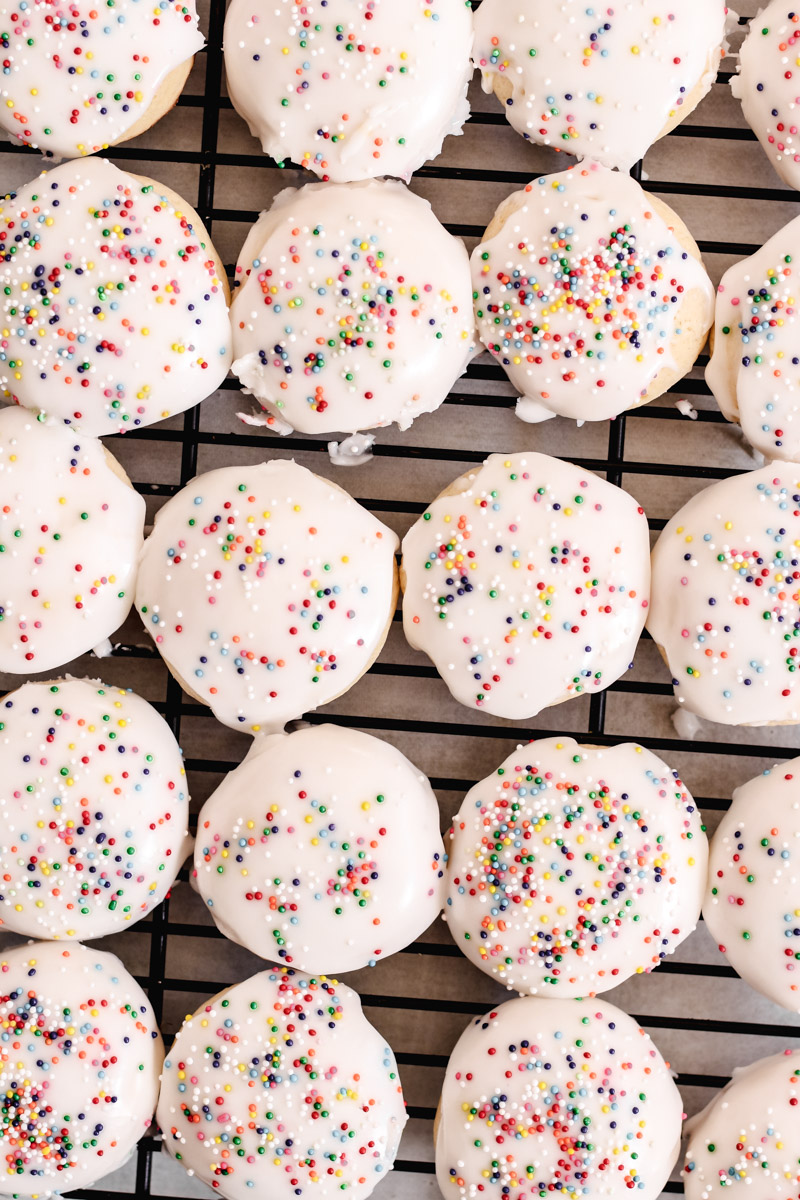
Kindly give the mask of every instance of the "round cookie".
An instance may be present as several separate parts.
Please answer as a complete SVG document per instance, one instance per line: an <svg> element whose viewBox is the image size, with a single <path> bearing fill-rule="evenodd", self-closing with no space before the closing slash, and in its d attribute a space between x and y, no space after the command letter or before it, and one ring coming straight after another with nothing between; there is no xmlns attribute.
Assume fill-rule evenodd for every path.
<svg viewBox="0 0 800 1200"><path fill-rule="evenodd" d="M0 818L0 926L31 937L90 940L112 934L143 918L166 897L191 846L188 830L188 796L181 753L168 725L146 701L129 691L86 680L70 679L44 683L29 682L0 700Z"/></svg>
<svg viewBox="0 0 800 1200"><path fill-rule="evenodd" d="M321 1200L346 1195L353 1200L365 1200L393 1165L407 1116L393 1051L365 1017L357 993L333 980L275 967L249 978L210 1000L185 1021L165 1062L157 1114L165 1148L194 1176L230 1200L247 1200L255 1194L281 1200L312 1195Z"/></svg>
<svg viewBox="0 0 800 1200"><path fill-rule="evenodd" d="M800 860L800 758L776 766L735 790L732 803L720 822L711 844L708 885L702 912L709 931L740 976L770 999L788 1009L800 1012L800 876L797 865Z"/></svg>
<svg viewBox="0 0 800 1200"><path fill-rule="evenodd" d="M483 0L476 14L473 60L482 74L484 91L497 93L510 125L530 141L627 171L654 143L687 117L713 85L722 54L727 10L722 0L671 0L667 7L654 6L651 0L633 0L623 5L586 6L585 0Z"/></svg>
<svg viewBox="0 0 800 1200"><path fill-rule="evenodd" d="M203 47L194 0L165 0L154 6L123 0L96 6L71 1L57 6L47 0L29 0L18 3L1 0L0 19L4 77L0 94L0 127L10 140L35 147L54 157L74 158L91 154L140 135L164 115L178 99L191 69L193 55Z"/></svg>
<svg viewBox="0 0 800 1200"><path fill-rule="evenodd" d="M478 335L522 395L550 413L582 420L606 419L658 397L689 371L704 343L713 318L714 291L691 235L675 213L628 176L593 163L536 179L504 201L471 258Z"/></svg>
<svg viewBox="0 0 800 1200"><path fill-rule="evenodd" d="M216 389L227 374L232 355L225 272L196 213L179 197L151 180L127 174L106 160L94 158L67 163L43 174L7 198L0 207L0 293L5 327L0 345L0 395L32 409L40 410L97 437L145 426L192 407Z"/></svg>
<svg viewBox="0 0 800 1200"><path fill-rule="evenodd" d="M772 0L751 21L748 34L741 45L738 57L738 74L731 75L730 84L734 96L740 100L744 117L761 144L773 168L784 182L793 188L800 188L800 138L798 134L798 120L800 100L798 85L800 78L797 67L800 48L800 14L793 5L782 0Z"/></svg>
<svg viewBox="0 0 800 1200"><path fill-rule="evenodd" d="M5 952L0 960L0 1086L4 1100L0 1127L0 1196L42 1198L89 1187L123 1165L151 1124L158 1094L163 1046L150 1003L140 987L116 956L77 943L67 947L53 942L33 942Z"/></svg>
<svg viewBox="0 0 800 1200"><path fill-rule="evenodd" d="M357 730L322 724L256 741L245 761L225 778L200 811L192 879L221 932L259 956L303 970L350 972L371 965L408 945L438 917L444 902L444 848L439 830L439 805L427 779L394 747Z"/></svg>
<svg viewBox="0 0 800 1200"><path fill-rule="evenodd" d="M800 1182L798 1161L800 1141L800 1052L787 1050L736 1070L732 1079L701 1112L687 1122L688 1139L684 1170L684 1192L688 1200L707 1200L724 1188L746 1189L749 1200L795 1200Z"/></svg>
<svg viewBox="0 0 800 1200"><path fill-rule="evenodd" d="M145 504L100 442L54 424L47 424L21 408L0 410L0 671L26 675L59 667L98 645L121 625L130 610L139 554L142 546Z"/></svg>
<svg viewBox="0 0 800 1200"><path fill-rule="evenodd" d="M582 1196L621 1198L634 1189L643 1200L656 1200L679 1153L683 1104L667 1065L648 1035L625 1013L600 999L555 1001L526 997L507 1001L469 1025L455 1046L445 1075L436 1134L436 1173L443 1195L466 1200L479 1196L489 1200L529 1200L553 1192L576 1200Z"/></svg>
<svg viewBox="0 0 800 1200"><path fill-rule="evenodd" d="M800 259L800 216L791 221L754 254L731 267L724 273L717 292L712 355L706 368L705 379L727 420L738 422L752 445L769 459L800 461L800 370L800 357L796 356L798 320L794 263Z"/></svg>
<svg viewBox="0 0 800 1200"><path fill-rule="evenodd" d="M706 882L708 847L698 810L677 775L652 753L633 742L608 748L584 746L567 737L553 737L518 747L497 770L468 792L454 821L448 846L446 919L455 942L474 965L512 990L560 998L590 995L616 986L634 974L655 969L696 927Z"/></svg>
<svg viewBox="0 0 800 1200"><path fill-rule="evenodd" d="M220 468L195 478L160 509L141 557L135 604L161 655L184 689L209 707L222 723L251 732L280 730L287 721L328 702L350 688L377 657L388 633L397 597L396 535L341 489L292 461L277 460L245 466Z"/></svg>
<svg viewBox="0 0 800 1200"><path fill-rule="evenodd" d="M460 134L470 112L466 94L471 73L470 55L473 37L470 4L462 0L316 0L301 4L292 0L233 0L228 9L223 33L228 90L234 105L266 152L279 163L288 158L325 179L341 182L384 176L407 178L428 159L437 157L447 134Z"/></svg>
<svg viewBox="0 0 800 1200"><path fill-rule="evenodd" d="M791 469L773 462L762 468L722 480L699 492L673 516L660 535L653 552L651 602L646 626L667 660L677 702L703 718L729 725L793 724L800 722L800 688L796 679L800 639L800 490Z"/></svg>
<svg viewBox="0 0 800 1200"><path fill-rule="evenodd" d="M475 348L469 261L463 243L446 232L427 203L396 181L383 180L350 185L318 184L284 191L253 227L240 254L236 270L240 284L231 311L235 360L232 371L270 414L272 426L284 434L295 428L307 433L350 432L393 424L405 430L419 414L436 410L466 368Z"/></svg>
<svg viewBox="0 0 800 1200"><path fill-rule="evenodd" d="M440 495L403 539L403 629L411 646L428 654L456 700L500 717L524 720L569 697L605 689L630 667L644 622L649 597L648 528L644 512L629 494L573 464L534 452L506 456L495 454Z"/></svg>

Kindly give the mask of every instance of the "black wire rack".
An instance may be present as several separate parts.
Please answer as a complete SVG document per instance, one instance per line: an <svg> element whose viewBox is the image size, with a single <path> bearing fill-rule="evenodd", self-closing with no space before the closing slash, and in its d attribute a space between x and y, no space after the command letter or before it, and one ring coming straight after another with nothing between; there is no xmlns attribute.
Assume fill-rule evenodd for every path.
<svg viewBox="0 0 800 1200"><path fill-rule="evenodd" d="M754 465L744 444L719 413L702 381L703 356L694 372L660 400L604 425L582 427L559 420L531 428L514 419L512 393L501 369L485 355L472 364L439 413L422 418L407 433L381 432L371 465L342 474L327 461L327 441L298 435L278 440L239 424L235 411L248 403L231 379L206 403L167 423L107 441L148 503L148 521L161 502L201 471L226 463L289 455L345 486L401 534L449 481L494 450L541 449L570 459L629 489L645 507L654 535L680 504L703 485ZM680 736L670 719L674 706L669 677L648 637L643 638L631 674L601 693L544 712L533 728L471 712L452 701L428 661L405 646L397 614L381 659L348 695L307 719L358 727L395 743L428 773L440 799L444 828L470 785L493 770L519 740L561 732L600 746L634 738L681 772L712 828L727 806L732 788L773 763L800 754L800 731L790 728L736 730L704 723L693 741ZM468 1019L508 995L467 963L440 921L417 942L378 967L346 978L360 992L366 1011L396 1050L411 1118L395 1170L378 1188L381 1200L436 1196L431 1126L449 1050ZM222 37L226 0L211 0L202 22L208 41L175 111L146 135L113 151L119 165L151 174L192 199L231 271L248 226L280 187L304 178L290 164L282 170L248 136L223 91ZM632 171L636 178L676 207L693 230L714 279L800 211L797 196L777 181L729 94L727 64L707 100ZM655 974L630 981L608 996L639 1019L673 1063L688 1111L701 1107L736 1067L800 1039L800 1020L754 995L734 974L702 927ZM168 1043L183 1016L222 987L261 969L262 963L219 936L185 880L146 921L101 945L119 954L146 989ZM473 115L463 139L449 139L443 155L417 172L411 187L430 198L441 220L472 247L503 196L541 173L561 169L570 161L527 145L508 128L500 106L473 89ZM110 659L82 658L67 670L136 688L161 710L184 747L193 811L245 754L248 739L222 728L169 677L134 617L118 633ZM90 1191L71 1194L99 1200L134 1194L139 1200L212 1194L166 1159L157 1131L140 1141L133 1163ZM0 169L9 188L37 172L42 160L18 146L0 149ZM674 404L688 398L698 411L690 422ZM683 1191L678 1172L664 1190ZM0 676L0 687L9 690L20 682Z"/></svg>

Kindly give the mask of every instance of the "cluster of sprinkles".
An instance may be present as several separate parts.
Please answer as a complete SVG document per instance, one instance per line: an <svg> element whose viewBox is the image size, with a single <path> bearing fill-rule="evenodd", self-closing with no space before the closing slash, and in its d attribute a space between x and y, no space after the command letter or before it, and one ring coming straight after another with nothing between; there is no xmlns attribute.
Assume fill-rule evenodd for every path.
<svg viewBox="0 0 800 1200"><path fill-rule="evenodd" d="M187 1018L165 1063L158 1115L166 1149L198 1178L224 1195L252 1192L281 1199L345 1194L355 1200L366 1196L392 1164L405 1118L401 1089L393 1053L363 1016L356 994L332 979L299 974L290 969L272 968L232 988Z"/></svg>
<svg viewBox="0 0 800 1200"><path fill-rule="evenodd" d="M465 703L510 717L528 716L561 699L604 688L629 667L648 604L647 528L643 511L629 495L573 465L542 455L491 456L458 495L439 497L407 535L403 549L408 582L404 600L404 628L409 641L431 655L454 694Z"/></svg>
<svg viewBox="0 0 800 1200"><path fill-rule="evenodd" d="M0 413L0 669L22 674L58 667L92 648L116 630L128 613L136 561L141 548L145 505L143 499L111 470L101 442L46 423L13 406Z"/></svg>
<svg viewBox="0 0 800 1200"><path fill-rule="evenodd" d="M391 0L286 0L268 6L249 0L236 0L227 13L224 44L232 101L268 153L280 162L287 157L326 180L346 181L386 175L408 177L417 166L438 154L445 134L459 132L470 111L465 100L471 40L471 0L409 0L400 6ZM417 102L424 90L426 104Z"/></svg>
<svg viewBox="0 0 800 1200"><path fill-rule="evenodd" d="M714 351L705 376L728 419L738 419L750 442L768 458L796 460L800 457L800 414L795 389L800 356L795 353L794 340L798 315L796 291L795 261L800 251L800 219L794 219L755 254L730 268L718 285Z"/></svg>
<svg viewBox="0 0 800 1200"><path fill-rule="evenodd" d="M221 930L265 958L303 969L346 971L372 964L410 943L438 917L443 901L444 849L439 830L439 808L427 780L393 747L356 730L322 724L269 740L232 773L205 804L199 815L194 874L197 887Z"/></svg>
<svg viewBox="0 0 800 1200"><path fill-rule="evenodd" d="M525 138L579 157L593 158L607 166L628 170L666 129L688 115L713 83L726 28L726 10L723 0L710 0L699 7L690 0L672 0L664 7L639 2L622 5L558 0L546 4L525 0L486 0L477 11L473 62L483 74L485 90L495 90L505 105L507 121Z"/></svg>
<svg viewBox="0 0 800 1200"><path fill-rule="evenodd" d="M404 429L418 413L437 408L466 365L473 347L469 270L464 246L447 234L426 203L396 182L383 180L353 191L351 186L312 187L280 197L277 207L264 217L264 239L255 258L241 258L236 270L242 284L233 304L234 372L277 417L304 431L353 430L397 421Z"/></svg>
<svg viewBox="0 0 800 1200"><path fill-rule="evenodd" d="M674 367L681 339L682 301L697 288L702 290L709 325L713 310L713 290L702 266L684 247L633 179L594 165L535 180L522 191L499 231L477 247L472 256L475 307L481 339L525 395L564 415L593 419L613 415L640 402L660 372ZM692 359L701 345L685 347Z"/></svg>
<svg viewBox="0 0 800 1200"><path fill-rule="evenodd" d="M754 1200L796 1196L800 1187L800 1160L797 1147L800 1134L800 1061L797 1051L788 1050L757 1061L735 1072L733 1080L690 1125L688 1146L685 1153L684 1190L688 1200L705 1200L725 1189L744 1190Z"/></svg>
<svg viewBox="0 0 800 1200"><path fill-rule="evenodd" d="M775 462L761 469L714 484L697 495L673 517L659 539L653 555L653 601L647 624L655 640L664 647L678 700L706 718L736 725L798 719L796 679L800 646L800 483L775 474Z"/></svg>
<svg viewBox="0 0 800 1200"><path fill-rule="evenodd" d="M226 375L230 360L230 330L223 279L218 276L213 250L198 236L189 217L151 183L133 179L103 159L65 163L4 200L0 209L0 280L3 327L0 331L0 387L4 396L98 436L150 424L193 405L214 390Z"/></svg>
<svg viewBox="0 0 800 1200"><path fill-rule="evenodd" d="M0 125L12 139L52 155L72 158L91 154L125 138L127 131L142 119L168 73L203 47L193 0L89 0L6 0L0 12L0 98Z"/></svg>
<svg viewBox="0 0 800 1200"><path fill-rule="evenodd" d="M141 561L137 584L137 607L160 652L223 722L258 732L265 721L277 726L345 690L363 672L385 635L393 604L395 535L345 493L291 461L275 460L254 466L246 477L240 468L224 468L196 478L162 509Z"/></svg>
<svg viewBox="0 0 800 1200"><path fill-rule="evenodd" d="M437 1145L437 1174L444 1196L537 1200L554 1193L576 1200L599 1191L635 1190L647 1200L655 1200L671 1169L681 1125L681 1101L666 1065L649 1038L623 1011L594 1000L549 1004L539 999L523 998L510 1001L477 1020L464 1032L450 1060L442 1096L441 1124Z"/></svg>
<svg viewBox="0 0 800 1200"><path fill-rule="evenodd" d="M150 1124L158 1088L158 1075L163 1054L160 1037L146 996L114 956L77 945L66 951L54 943L33 943L7 953L0 964L0 1186L4 1194L47 1196L90 1184L122 1164Z"/></svg>
<svg viewBox="0 0 800 1200"><path fill-rule="evenodd" d="M0 842L0 923L8 929L33 936L88 939L102 936L141 918L165 897L176 876L187 848L188 797L180 752L165 721L144 701L125 691L75 679L56 683L30 683L0 700L0 770L5 784L0 806L3 832Z"/></svg>
<svg viewBox="0 0 800 1200"><path fill-rule="evenodd" d="M798 857L800 838L800 776L798 759L764 772L738 789L715 834L711 849L708 891L703 910L709 931L740 975L777 1003L800 1012L800 921Z"/></svg>
<svg viewBox="0 0 800 1200"><path fill-rule="evenodd" d="M470 959L512 989L556 996L582 995L611 988L633 974L654 969L696 926L705 883L706 845L695 805L676 774L641 746L630 744L605 751L582 747L572 740L549 739L520 748L490 777L469 792L455 820L449 853L447 919L456 940Z"/></svg>
<svg viewBox="0 0 800 1200"><path fill-rule="evenodd" d="M783 0L771 0L750 23L749 32L740 49L738 66L739 72L730 77L731 90L741 102L743 114L779 176L792 187L800 187L800 142L797 111L800 101L800 9Z"/></svg>

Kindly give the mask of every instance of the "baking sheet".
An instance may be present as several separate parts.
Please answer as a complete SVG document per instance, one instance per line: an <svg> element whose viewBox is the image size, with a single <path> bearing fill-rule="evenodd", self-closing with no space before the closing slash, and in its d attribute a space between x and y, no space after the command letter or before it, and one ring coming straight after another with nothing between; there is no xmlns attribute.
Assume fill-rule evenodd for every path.
<svg viewBox="0 0 800 1200"><path fill-rule="evenodd" d="M222 465L288 456L343 485L402 536L430 500L465 469L489 453L536 449L581 462L623 485L645 507L654 536L676 509L711 479L754 466L757 460L734 428L722 421L697 369L671 393L612 426L555 420L529 427L513 416L514 392L486 354L472 366L439 412L422 418L407 432L379 431L377 454L368 465L347 471L331 467L323 440L298 435L283 441L242 425L235 413L254 407L232 380L192 414L107 442L147 500L148 521L183 478ZM457 705L424 657L407 647L397 619L378 662L356 687L317 715L372 732L396 745L433 779L445 829L468 787L492 771L520 740L552 732L570 733L590 741L637 739L657 751L682 777L699 802L711 833L736 786L774 763L800 753L800 728L735 729L702 721L696 740L685 743L675 731L669 675L649 638L640 642L633 670L605 693L605 703L583 697L540 714L533 726L501 720ZM367 1015L397 1052L410 1117L396 1170L378 1187L379 1200L421 1200L439 1195L432 1169L432 1121L448 1053L470 1017L507 997L505 991L465 961L439 920L408 950L371 968L342 977L362 994ZM200 7L210 49L198 55L183 100L155 128L111 156L122 168L151 175L195 203L230 271L250 224L281 188L311 179L294 169L282 170L266 158L224 96L220 53L224 0ZM734 976L702 925L654 975L636 977L605 996L642 1020L677 1073L688 1114L702 1106L736 1067L797 1042L800 1020L762 998ZM681 128L651 149L644 162L644 183L677 209L697 239L714 282L731 263L753 250L799 212L798 198L774 174L723 80L734 62L727 59L720 82ZM441 157L418 173L411 186L471 249L501 199L536 175L563 168L573 160L526 143L505 124L498 103L481 93L476 79L471 91L474 116L461 137L448 139ZM261 969L261 961L216 934L200 900L183 881L163 912L99 946L114 950L138 977L155 979L152 994L168 1043L185 1015L218 989ZM195 813L226 772L241 761L250 742L183 697L179 726ZM82 657L67 670L134 689L163 709L180 699L134 615L112 640L118 648L111 658ZM138 1156L92 1191L180 1197L213 1195L147 1139ZM34 177L42 165L39 155L10 147L0 149L0 184L5 191ZM695 422L683 417L674 405L686 397L700 410ZM0 692L19 682L0 674ZM667 1190L681 1190L677 1173ZM740 5L749 17L756 4Z"/></svg>

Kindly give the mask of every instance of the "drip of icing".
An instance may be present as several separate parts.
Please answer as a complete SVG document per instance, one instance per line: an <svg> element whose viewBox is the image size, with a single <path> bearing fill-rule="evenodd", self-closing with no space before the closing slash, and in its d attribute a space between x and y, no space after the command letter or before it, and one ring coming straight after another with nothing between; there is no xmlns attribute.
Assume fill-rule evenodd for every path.
<svg viewBox="0 0 800 1200"><path fill-rule="evenodd" d="M494 455L458 484L458 494L442 494L412 527L403 542L403 567L406 577L403 611L404 630L409 643L429 656L458 701L502 717L522 720L563 699L605 688L630 667L645 617L649 592L648 528L644 512L626 492L573 465L541 454L529 453L510 456Z"/></svg>
<svg viewBox="0 0 800 1200"><path fill-rule="evenodd" d="M121 625L130 609L145 516L145 501L119 475L100 442L52 424L46 424L20 408L6 408L0 415L0 670L22 675L56 668L86 652Z"/></svg>
<svg viewBox="0 0 800 1200"><path fill-rule="evenodd" d="M586 6L583 0L484 0L476 14L474 64L482 72L485 91L499 90L509 123L528 140L583 158L592 158L626 172L660 135L690 112L714 82L726 31L726 10L723 0L671 0L667 7L654 6L649 0L637 0L618 6Z"/></svg>
<svg viewBox="0 0 800 1200"><path fill-rule="evenodd" d="M163 1044L147 997L116 956L77 944L68 947L38 941L5 952L0 963L0 1023L4 1032L0 1045L0 1086L4 1098L0 1126L0 1158L4 1165L0 1189L3 1195L47 1197L90 1186L125 1164L137 1142L151 1126L163 1057Z"/></svg>
<svg viewBox="0 0 800 1200"><path fill-rule="evenodd" d="M438 804L426 778L395 748L359 731L324 724L265 739L210 797L199 814L193 879L219 929L227 936L259 955L302 970L349 971L372 965L408 945L432 923L442 909L444 850L440 834Z"/></svg>
<svg viewBox="0 0 800 1200"><path fill-rule="evenodd" d="M340 443L333 441L328 443L328 451L330 459L333 465L345 467L351 467L364 465L372 460L372 449L376 440L373 434L352 434Z"/></svg>
<svg viewBox="0 0 800 1200"><path fill-rule="evenodd" d="M327 1200L346 1194L352 1200L364 1200L392 1167L407 1117L394 1054L364 1016L358 994L336 981L275 967L247 979L204 1004L185 1022L165 1062L157 1116L164 1135L164 1146L189 1172L230 1200L249 1200L254 1194L284 1200L311 1197Z"/></svg>
<svg viewBox="0 0 800 1200"><path fill-rule="evenodd" d="M280 163L287 157L325 179L341 182L381 176L408 178L424 162L439 155L445 135L459 134L470 113L466 93L471 73L472 22L469 3L464 0L319 0L301 3L290 0L232 0L223 30L226 71L231 99L265 152Z"/></svg>
<svg viewBox="0 0 800 1200"><path fill-rule="evenodd" d="M5 780L0 808L0 922L6 929L32 937L84 939L104 937L140 920L166 897L189 850L187 788L180 750L166 722L150 705L133 693L88 681L70 679L49 683L28 683L0 701L0 776Z"/></svg>
<svg viewBox="0 0 800 1200"><path fill-rule="evenodd" d="M675 772L643 747L629 743L608 749L580 746L572 738L550 738L520 746L493 774L470 790L454 820L448 851L448 894L446 918L456 943L474 964L512 990L562 998L588 995L617 986L633 974L652 970L696 928L706 879L707 845L696 806Z"/></svg>
<svg viewBox="0 0 800 1200"><path fill-rule="evenodd" d="M251 230L235 268L240 283L231 310L234 341L233 372L276 420L307 433L349 432L396 423L406 430L417 416L437 409L470 361L475 343L469 263L463 243L446 232L426 202L395 181L374 181L353 185L312 184L298 190L286 189Z"/></svg>
<svg viewBox="0 0 800 1200"><path fill-rule="evenodd" d="M0 394L23 405L44 412L97 437L145 426L196 405L220 385L231 362L231 338L224 279L218 276L214 251L181 208L149 181L133 178L106 160L95 158L65 164L41 175L0 205L0 295L6 329L0 350Z"/></svg>
<svg viewBox="0 0 800 1200"><path fill-rule="evenodd" d="M479 1195L487 1200L535 1200L552 1192L574 1200L590 1195L613 1196L626 1187L645 1200L656 1200L678 1155L683 1103L666 1064L648 1035L626 1013L599 999L551 1001L526 997L510 1000L472 1022L459 1039L449 1061L444 1082L436 1142L436 1173L443 1195L468 1200Z"/></svg>
<svg viewBox="0 0 800 1200"><path fill-rule="evenodd" d="M795 677L800 649L800 493L793 474L777 462L716 483L697 494L673 516L661 534L653 552L652 598L647 627L666 655L677 702L705 719L732 725L800 722L800 696Z"/></svg>
<svg viewBox="0 0 800 1200"><path fill-rule="evenodd" d="M593 163L535 180L503 202L490 229L498 228L472 251L471 262L479 336L521 394L552 412L577 419L604 420L655 396L692 366L713 318L713 287L692 246L669 226L635 179ZM662 371L671 377L651 391Z"/></svg>
<svg viewBox="0 0 800 1200"><path fill-rule="evenodd" d="M205 43L199 30L194 0L161 0L154 6L129 0L93 5L82 0L25 0L17 5L5 0L0 5L0 44L3 61L0 124L10 139L59 157L72 158L93 154L129 136L128 131L143 119L169 73L192 57Z"/></svg>
<svg viewBox="0 0 800 1200"><path fill-rule="evenodd" d="M277 727L347 691L367 668L385 640L394 608L396 535L341 489L291 461L275 460L243 467L222 468L197 477L161 508L141 558L135 605L161 654L183 682L226 724L252 732Z"/></svg>

